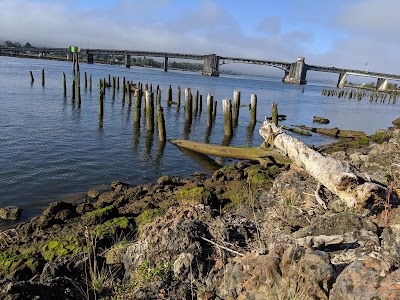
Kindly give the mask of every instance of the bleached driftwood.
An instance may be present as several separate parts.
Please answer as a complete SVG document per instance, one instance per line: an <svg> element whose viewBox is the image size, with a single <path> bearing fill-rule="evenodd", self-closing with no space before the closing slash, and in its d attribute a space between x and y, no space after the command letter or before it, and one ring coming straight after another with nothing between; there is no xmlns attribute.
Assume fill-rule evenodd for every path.
<svg viewBox="0 0 400 300"><path fill-rule="evenodd" d="M267 120L265 120L259 132L268 144L275 147L286 155L295 163L303 168L312 176L332 192L339 196L349 207L364 207L375 200L384 198L387 191L385 187L371 182L367 182L362 178L356 175L352 170L349 164L333 158L326 157L310 148L299 140L284 133L283 130Z"/></svg>

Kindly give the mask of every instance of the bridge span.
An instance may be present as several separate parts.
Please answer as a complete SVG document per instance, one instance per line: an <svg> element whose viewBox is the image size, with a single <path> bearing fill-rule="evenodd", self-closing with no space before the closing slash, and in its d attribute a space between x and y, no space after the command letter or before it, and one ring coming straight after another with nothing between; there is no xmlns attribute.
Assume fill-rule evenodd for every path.
<svg viewBox="0 0 400 300"><path fill-rule="evenodd" d="M278 68L284 71L282 82L286 83L301 84L306 84L307 71L313 71L333 73L339 74L337 85L338 88L343 88L345 84L347 75L351 75L377 78L376 90L385 91L389 80L400 80L400 75L343 68L330 67L306 64L304 58L298 57L295 62L291 62L264 60L247 58L219 56L215 54L210 54L204 55L167 52L126 50L98 49L81 49L80 52L86 57L87 63L93 64L95 55L116 55L125 57L125 66L129 68L131 65L131 56L155 57L164 58L164 70L167 71L168 67L168 58L199 60L203 60L203 69L202 74L209 76L219 76L219 67L224 64L231 63L241 63L263 65ZM71 48L28 48L24 47L18 48L0 47L0 53L7 54L18 55L22 53L36 53L59 54L64 55L69 59L71 56Z"/></svg>

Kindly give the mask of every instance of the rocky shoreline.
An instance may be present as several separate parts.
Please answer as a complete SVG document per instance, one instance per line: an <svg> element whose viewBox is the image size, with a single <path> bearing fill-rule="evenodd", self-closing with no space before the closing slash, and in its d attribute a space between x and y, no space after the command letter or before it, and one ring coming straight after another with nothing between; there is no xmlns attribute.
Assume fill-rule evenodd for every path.
<svg viewBox="0 0 400 300"><path fill-rule="evenodd" d="M400 210L397 196L400 192L400 129L389 129L368 137L361 137L321 147L320 152L350 163L361 173L366 173L374 181L386 186L397 203L381 201L362 209L348 208L337 196L322 188L318 194L327 204L326 210L317 203L315 195L318 182L295 165L262 165L242 162L223 167L210 176L198 173L187 179L163 176L156 183L132 187L122 182L113 182L107 192L89 191L85 200L78 204L63 202L52 203L42 214L9 230L0 233L0 299L7 299L274 299L400 299Z"/></svg>

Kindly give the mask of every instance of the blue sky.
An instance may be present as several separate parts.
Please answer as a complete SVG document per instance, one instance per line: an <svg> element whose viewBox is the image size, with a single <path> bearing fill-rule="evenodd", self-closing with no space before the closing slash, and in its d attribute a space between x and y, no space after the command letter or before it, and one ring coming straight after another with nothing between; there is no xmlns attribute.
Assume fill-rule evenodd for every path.
<svg viewBox="0 0 400 300"><path fill-rule="evenodd" d="M78 44L83 47L184 52L202 54L213 53L232 56L287 61L294 61L299 56L306 57L306 63L359 69L366 68L367 62L369 70L400 74L400 19L398 15L400 4L399 0L313 0L296 1L292 0L271 1L249 0L193 0L189 1L169 0L149 0L145 1L131 0L0 0L0 41L10 40L39 45L66 47L72 44ZM75 23L75 30L70 24Z"/></svg>

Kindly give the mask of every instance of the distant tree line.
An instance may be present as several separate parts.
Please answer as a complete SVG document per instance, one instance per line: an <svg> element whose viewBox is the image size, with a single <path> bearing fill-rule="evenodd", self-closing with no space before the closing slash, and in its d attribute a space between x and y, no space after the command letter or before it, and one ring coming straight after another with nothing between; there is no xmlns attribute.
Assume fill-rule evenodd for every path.
<svg viewBox="0 0 400 300"><path fill-rule="evenodd" d="M0 44L1 47L10 47L19 48L23 47L27 48L31 48L33 46L28 42L24 44L26 45L22 46L19 42L13 42L8 40L6 41L2 44Z"/></svg>
<svg viewBox="0 0 400 300"><path fill-rule="evenodd" d="M392 89L397 89L398 87L398 85L394 83L388 83L387 85L387 89L394 90ZM363 85L365 86L363 87L372 88L376 88L376 84L375 82L371 82Z"/></svg>

